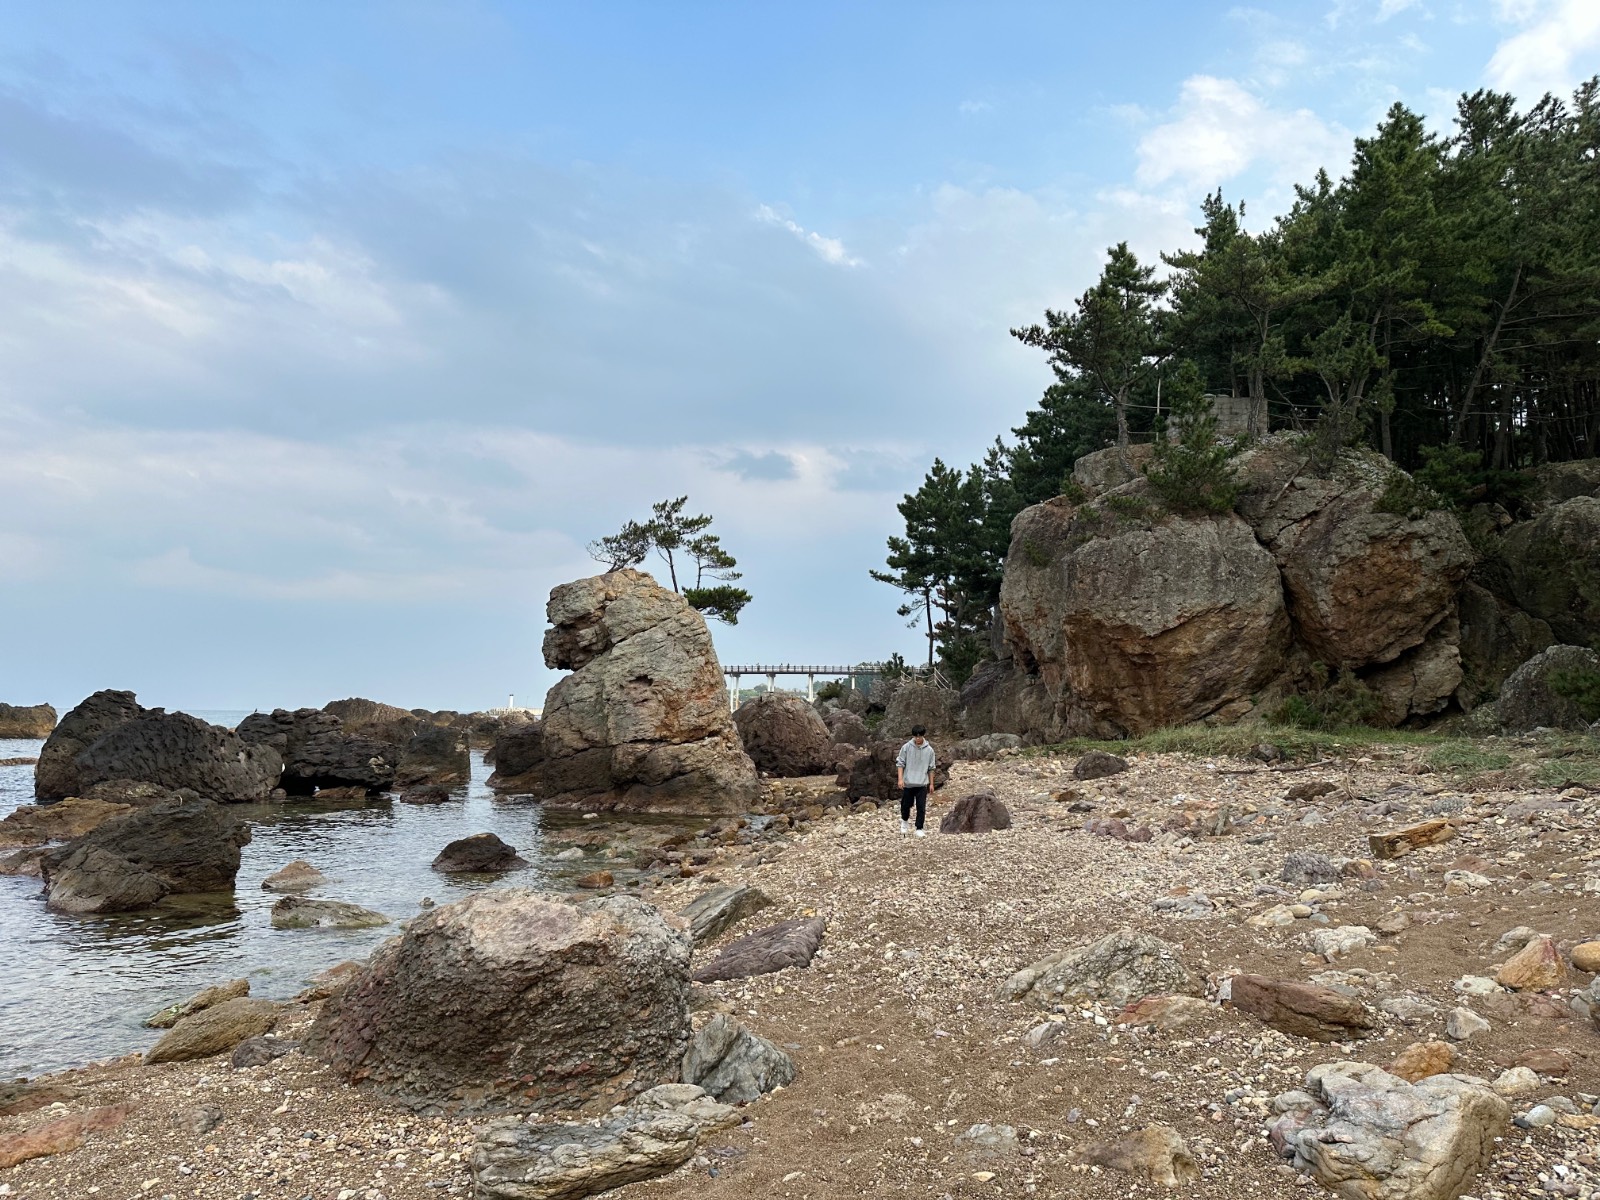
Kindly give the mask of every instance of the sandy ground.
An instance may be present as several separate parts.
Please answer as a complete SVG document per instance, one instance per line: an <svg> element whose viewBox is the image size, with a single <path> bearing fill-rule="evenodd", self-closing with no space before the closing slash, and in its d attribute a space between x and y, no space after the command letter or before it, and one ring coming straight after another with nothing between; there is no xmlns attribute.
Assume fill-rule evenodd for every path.
<svg viewBox="0 0 1600 1200"><path fill-rule="evenodd" d="M641 1198L1112 1197L1175 1195L1229 1199L1322 1194L1274 1153L1264 1134L1273 1095L1301 1085L1309 1066L1349 1058L1385 1065L1409 1043L1443 1037L1444 1015L1463 1002L1490 1018L1491 1031L1459 1046L1455 1070L1492 1078L1531 1049L1561 1049L1571 1068L1512 1101L1513 1112L1563 1096L1585 1115L1600 1094L1600 1032L1556 1002L1530 1008L1510 995L1465 1001L1451 986L1461 975L1491 975L1500 936L1525 925L1569 945L1600 934L1600 850L1591 835L1600 794L1458 791L1447 777L1423 773L1411 751L1397 750L1307 771L1275 773L1244 762L1149 755L1107 780L1073 783L1070 758L1028 757L959 766L930 811L928 838L901 836L896 813L833 814L803 826L768 863L737 845L696 878L672 879L650 895L676 909L711 882L753 882L775 905L722 938L791 916L823 912L830 921L824 948L809 968L704 988L699 1018L724 1010L792 1051L800 1072L794 1084L749 1106L744 1126L710 1137L694 1161L672 1175L628 1190ZM0 1119L0 1137L99 1105L131 1105L119 1129L89 1135L81 1148L0 1170L0 1196L391 1200L468 1194L469 1123L415 1118L343 1086L319 1065L295 1053L270 1065L233 1071L223 1059L146 1068L129 1059L53 1078L67 1090L58 1106ZM1125 927L1152 933L1176 945L1184 963L1213 983L1239 970L1355 986L1369 1002L1413 996L1438 1010L1405 1023L1385 1013L1376 1035L1341 1047L1286 1036L1222 1007L1201 1023L1168 1033L1120 1026L1116 1012L1088 1007L1053 1013L998 997L1001 983L1030 961ZM1561 1125L1507 1134L1471 1197L1600 1196L1600 1134ZM1257 928L1245 919L1299 895L1278 876L1291 849L1367 858L1367 834L1434 815L1457 821L1456 839L1376 866L1374 880L1346 882L1290 927ZM1175 1191L1079 1162L1081 1151L1154 1122L1178 1129L1204 1173ZM1158 830L1177 813L1208 816L1224 803L1236 823L1229 834L1128 843L1083 832L1084 816L1118 815ZM938 835L937 818L957 796L991 789L1011 808L1014 828L982 837ZM1305 936L1320 924L1372 926L1400 912L1410 927L1331 964L1309 951ZM973 1157L957 1136L979 1122L1015 1127L1020 1149L995 1160ZM1197 891L1214 901L1215 913L1194 920L1152 907L1159 900ZM1474 893L1446 894L1443 872L1465 866L1492 881ZM1285 802L1290 786L1325 779L1337 790L1306 803ZM786 784L776 802L798 807L823 784ZM1063 1031L1037 1050L1023 1036L1054 1016ZM196 1109L219 1108L221 1124L196 1134ZM1071 787L1090 814L1056 797ZM1573 971L1565 993L1589 980Z"/></svg>

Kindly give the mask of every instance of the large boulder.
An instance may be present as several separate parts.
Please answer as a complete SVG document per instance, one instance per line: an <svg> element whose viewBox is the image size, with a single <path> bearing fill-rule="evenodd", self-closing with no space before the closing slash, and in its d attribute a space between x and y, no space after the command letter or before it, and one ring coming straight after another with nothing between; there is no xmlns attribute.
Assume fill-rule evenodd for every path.
<svg viewBox="0 0 1600 1200"><path fill-rule="evenodd" d="M1600 671L1600 656L1595 651L1579 646L1555 645L1540 653L1513 672L1503 685L1495 708L1496 720L1509 732L1522 732L1540 727L1579 730L1587 729L1589 723L1575 701L1558 693L1552 686L1552 677L1563 671Z"/></svg>
<svg viewBox="0 0 1600 1200"><path fill-rule="evenodd" d="M57 714L53 706L46 704L31 706L16 706L0 702L0 739L12 739L33 740L48 738L56 726Z"/></svg>
<svg viewBox="0 0 1600 1200"><path fill-rule="evenodd" d="M540 787L539 771L545 760L543 727L539 721L529 721L503 727L497 733L485 758L492 761L495 768L488 781L488 786L498 791L529 792Z"/></svg>
<svg viewBox="0 0 1600 1200"><path fill-rule="evenodd" d="M881 804L899 800L900 790L897 785L897 758L900 747L898 743L879 742L868 747L865 752L851 759L841 770L835 781L836 786L844 790L850 801L866 799ZM938 756L936 747L936 764L933 779L934 790L941 789L949 779L950 766Z"/></svg>
<svg viewBox="0 0 1600 1200"><path fill-rule="evenodd" d="M246 1039L263 1035L274 1027L281 1012L281 1006L269 1000L232 997L184 1017L147 1052L144 1060L146 1064L187 1061L228 1052Z"/></svg>
<svg viewBox="0 0 1600 1200"><path fill-rule="evenodd" d="M1240 476L1243 486L1237 509L1279 565L1296 639L1314 659L1332 668L1360 668L1390 662L1424 641L1430 631L1454 611L1454 597L1475 558L1455 515L1434 509L1414 518L1380 511L1376 507L1394 473L1393 465L1367 452L1349 452L1327 478L1305 474L1302 453L1288 440L1274 439L1240 457Z"/></svg>
<svg viewBox="0 0 1600 1200"><path fill-rule="evenodd" d="M1525 473L1532 479L1531 498L1543 504L1558 504L1580 496L1600 497L1600 457L1566 462L1542 464Z"/></svg>
<svg viewBox="0 0 1600 1200"><path fill-rule="evenodd" d="M470 780L471 763L467 737L464 731L435 727L428 727L417 731L405 744L395 770L394 785L401 788L423 785L435 785L449 788L465 786Z"/></svg>
<svg viewBox="0 0 1600 1200"><path fill-rule="evenodd" d="M70 797L55 804L19 806L0 821L0 847L33 846L80 837L112 818L132 811L132 806L85 798Z"/></svg>
<svg viewBox="0 0 1600 1200"><path fill-rule="evenodd" d="M1526 612L1547 622L1558 640L1575 644L1588 644L1600 637L1600 496L1580 495L1549 508L1533 520L1514 524L1503 537L1496 558L1507 599Z"/></svg>
<svg viewBox="0 0 1600 1200"><path fill-rule="evenodd" d="M339 718L341 729L348 735L394 745L404 745L423 726L431 723L414 712L363 698L349 698L328 703L321 711Z"/></svg>
<svg viewBox="0 0 1600 1200"><path fill-rule="evenodd" d="M498 873L522 868L529 865L512 846L491 832L485 832L454 840L447 844L431 863L432 869L445 873Z"/></svg>
<svg viewBox="0 0 1600 1200"><path fill-rule="evenodd" d="M1053 724L1068 733L1118 737L1245 711L1254 692L1282 671L1291 633L1276 563L1244 522L1232 514L1194 518L1163 514L1135 482L1091 504L1075 506L1062 497L1025 509L1013 522L1000 600L1008 644L1019 667L1041 679L1054 704Z"/></svg>
<svg viewBox="0 0 1600 1200"><path fill-rule="evenodd" d="M246 743L268 745L281 754L285 764L280 785L291 795L310 795L320 789L358 787L370 793L385 790L394 784L397 766L403 754L402 745L347 731L337 715L321 710L306 708L291 711L279 709L267 714L253 714L241 721L236 731Z"/></svg>
<svg viewBox="0 0 1600 1200"><path fill-rule="evenodd" d="M251 840L250 828L209 800L176 798L111 819L42 858L41 867L49 907L68 912L115 912L148 907L167 894L230 891L241 861L241 848Z"/></svg>
<svg viewBox="0 0 1600 1200"><path fill-rule="evenodd" d="M949 741L958 736L960 703L957 693L947 688L913 679L905 679L895 691L886 708L881 722L874 733L879 738L899 742L909 738L914 727L921 725L929 737Z"/></svg>
<svg viewBox="0 0 1600 1200"><path fill-rule="evenodd" d="M83 786L111 780L137 780L175 789L189 789L206 798L225 803L264 802L277 785L283 770L283 760L273 748L245 743L233 731L214 726L188 714L155 709L144 712L102 734L74 758L74 767Z"/></svg>
<svg viewBox="0 0 1600 1200"><path fill-rule="evenodd" d="M832 759L832 738L827 726L809 702L799 697L775 693L767 693L745 701L732 716L745 751L760 771L770 776L785 778L807 776L826 772Z"/></svg>
<svg viewBox="0 0 1600 1200"><path fill-rule="evenodd" d="M841 708L829 711L821 716L829 733L832 742L836 745L866 746L871 739L871 730L862 716L848 709Z"/></svg>
<svg viewBox="0 0 1600 1200"><path fill-rule="evenodd" d="M538 794L549 804L635 811L712 813L743 811L760 796L760 781L729 714L722 672L703 617L678 594L661 587L645 573L621 570L559 586L552 591L547 610L552 627L544 637L545 664L573 671L548 692L542 722L545 756Z"/></svg>
<svg viewBox="0 0 1600 1200"><path fill-rule="evenodd" d="M1470 580L1463 585L1458 597L1459 621L1459 652L1463 681L1456 695L1462 708L1468 710L1495 697L1505 680L1523 663L1554 644L1555 638L1548 623L1530 615L1494 595L1491 591Z"/></svg>
<svg viewBox="0 0 1600 1200"><path fill-rule="evenodd" d="M1043 678L1036 672L1031 673L1018 664L1007 649L1003 658L978 664L959 693L959 724L968 739L998 733L1016 735L1030 743L1051 743L1062 740L1063 735L1053 696Z"/></svg>
<svg viewBox="0 0 1600 1200"><path fill-rule="evenodd" d="M131 691L103 690L91 695L64 716L49 736L41 752L35 770L35 796L42 803L49 803L82 793L92 781L86 780L76 765L76 757L104 734L145 712Z"/></svg>
<svg viewBox="0 0 1600 1200"><path fill-rule="evenodd" d="M306 1046L347 1079L415 1109L450 1110L576 1106L600 1099L614 1101L675 1078L688 1040L689 939L681 924L633 897L613 896L572 905L524 888L485 890L415 918L402 936L381 946L365 969L327 1002L307 1036Z"/></svg>
<svg viewBox="0 0 1600 1200"><path fill-rule="evenodd" d="M1113 447L1081 456L1073 463L1072 482L1091 499L1139 479L1153 456L1153 444L1139 444L1126 447Z"/></svg>
<svg viewBox="0 0 1600 1200"><path fill-rule="evenodd" d="M1466 1075L1439 1074L1411 1083L1369 1064L1348 1061L1321 1064L1308 1071L1305 1092L1279 1098L1289 1112L1273 1131L1296 1167L1338 1195L1353 1200L1457 1200L1496 1153L1496 1139L1508 1130L1509 1105L1482 1080ZM1299 1108L1308 1094L1313 1104Z"/></svg>
<svg viewBox="0 0 1600 1200"><path fill-rule="evenodd" d="M1460 621L1452 614L1434 626L1421 645L1405 652L1398 659L1371 672L1361 680L1377 697L1379 706L1372 723L1396 727L1409 717L1433 715L1444 710L1461 689L1464 677L1459 647Z"/></svg>
<svg viewBox="0 0 1600 1200"><path fill-rule="evenodd" d="M1195 991L1197 981L1179 958L1176 947L1151 935L1123 929L1082 946L1052 954L1014 974L1002 988L1003 998L1028 1001L1045 1010L1063 1003L1097 1001L1119 1009L1148 995Z"/></svg>

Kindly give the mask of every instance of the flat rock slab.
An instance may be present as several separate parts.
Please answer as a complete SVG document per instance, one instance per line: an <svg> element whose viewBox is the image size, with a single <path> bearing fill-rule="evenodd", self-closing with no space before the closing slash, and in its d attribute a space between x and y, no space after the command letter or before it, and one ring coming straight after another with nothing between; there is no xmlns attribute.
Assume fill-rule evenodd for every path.
<svg viewBox="0 0 1600 1200"><path fill-rule="evenodd" d="M276 929L298 929L321 928L352 929L375 928L390 923L390 918L379 912L346 902L308 899L296 896L284 896L271 909L271 926Z"/></svg>
<svg viewBox="0 0 1600 1200"><path fill-rule="evenodd" d="M19 806L0 821L0 847L31 846L53 841L67 840L84 835L113 817L131 812L133 806L94 799L71 797L54 804Z"/></svg>
<svg viewBox="0 0 1600 1200"><path fill-rule="evenodd" d="M1396 831L1369 834L1369 844L1375 858L1385 860L1395 859L1423 847L1439 844L1451 840L1455 835L1455 828L1448 819L1435 819Z"/></svg>
<svg viewBox="0 0 1600 1200"><path fill-rule="evenodd" d="M1279 980L1257 975L1241 974L1231 977L1230 1002L1234 1007L1283 1032L1322 1042L1341 1041L1368 1035L1377 1025L1377 1019L1364 1003L1322 985Z"/></svg>
<svg viewBox="0 0 1600 1200"><path fill-rule="evenodd" d="M1174 1187L1199 1179L1199 1168L1182 1138L1175 1129L1164 1125L1151 1125L1112 1142L1091 1147L1083 1154L1083 1160L1087 1163L1149 1180L1166 1187Z"/></svg>
<svg viewBox="0 0 1600 1200"><path fill-rule="evenodd" d="M120 1104L77 1113L23 1132L0 1137L0 1171L31 1159L48 1156L77 1149L89 1134L114 1129L123 1123L132 1110L132 1105Z"/></svg>
<svg viewBox="0 0 1600 1200"><path fill-rule="evenodd" d="M825 918L795 918L738 939L729 945L712 961L693 973L693 981L702 983L743 978L775 972L786 968L808 966L820 946L826 926Z"/></svg>
<svg viewBox="0 0 1600 1200"><path fill-rule="evenodd" d="M689 921L692 940L697 944L714 938L744 918L771 905L772 901L761 889L745 885L718 886L698 896L680 911L680 915Z"/></svg>
<svg viewBox="0 0 1600 1200"><path fill-rule="evenodd" d="M145 1057L146 1064L187 1061L228 1052L245 1039L268 1033L277 1022L281 1006L269 1000L241 998L224 1001L183 1019L148 1051Z"/></svg>

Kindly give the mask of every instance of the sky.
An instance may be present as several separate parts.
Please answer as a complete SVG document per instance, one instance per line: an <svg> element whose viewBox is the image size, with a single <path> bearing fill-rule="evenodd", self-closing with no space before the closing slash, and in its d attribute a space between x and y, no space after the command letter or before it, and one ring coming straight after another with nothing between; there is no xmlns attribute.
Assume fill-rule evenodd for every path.
<svg viewBox="0 0 1600 1200"><path fill-rule="evenodd" d="M95 689L118 686L163 707L266 709L361 695L416 708L539 704L554 678L539 654L549 588L599 570L584 546L672 495L711 515L755 598L736 627L712 626L722 661L855 661L922 652L889 587L869 580L900 520L894 506L938 457L963 466L1022 420L1050 378L1042 357L1007 334L1083 292L1111 244L1125 239L1144 258L1192 243L1200 199L1219 187L1263 227L1321 167L1341 175L1352 144L1399 101L1446 130L1458 94L1490 86L1529 101L1600 71L1600 4L1592 0L1291 0L1255 8L1193 0L1120 3L519 3L467 0L243 4L17 0L0 7L0 701L70 706Z"/></svg>

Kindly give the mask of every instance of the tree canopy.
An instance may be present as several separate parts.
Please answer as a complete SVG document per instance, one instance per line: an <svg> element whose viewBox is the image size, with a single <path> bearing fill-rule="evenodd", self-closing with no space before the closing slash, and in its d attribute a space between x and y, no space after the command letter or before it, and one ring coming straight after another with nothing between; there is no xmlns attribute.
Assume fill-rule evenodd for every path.
<svg viewBox="0 0 1600 1200"><path fill-rule="evenodd" d="M687 495L653 504L650 518L642 522L628 520L618 533L597 539L587 547L591 557L606 565L608 572L640 565L653 550L666 566L672 589L682 594L691 606L730 625L737 624L739 614L752 598L748 591L731 583L741 577L735 558L722 546L719 535L708 532L714 518L708 515L686 515Z"/></svg>

